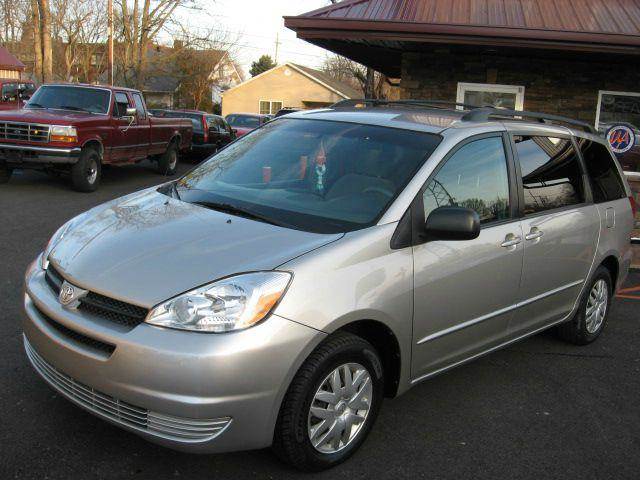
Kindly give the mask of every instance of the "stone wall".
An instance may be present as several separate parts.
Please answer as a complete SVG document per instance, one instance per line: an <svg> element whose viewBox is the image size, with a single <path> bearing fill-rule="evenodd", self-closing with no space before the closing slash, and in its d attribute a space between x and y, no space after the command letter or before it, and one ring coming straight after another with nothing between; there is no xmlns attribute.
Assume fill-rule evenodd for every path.
<svg viewBox="0 0 640 480"><path fill-rule="evenodd" d="M631 59L601 55L580 56L576 54L562 54L544 51L505 51L475 50L458 47L434 47L422 53L404 53L402 57L402 73L401 86L403 98L437 99L455 101L458 82L516 85L525 87L524 109L559 114L591 122L595 121L599 90L609 90L634 92L640 91L640 59L633 57Z"/></svg>

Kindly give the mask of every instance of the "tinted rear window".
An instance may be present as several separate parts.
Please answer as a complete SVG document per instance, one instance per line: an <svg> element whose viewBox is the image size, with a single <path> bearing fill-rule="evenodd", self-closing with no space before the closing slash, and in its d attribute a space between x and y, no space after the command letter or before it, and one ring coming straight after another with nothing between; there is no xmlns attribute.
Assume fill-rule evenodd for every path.
<svg viewBox="0 0 640 480"><path fill-rule="evenodd" d="M578 139L579 144L585 163L586 168L591 181L593 193L594 202L598 203L620 199L626 197L626 192L614 159L607 147L597 142L590 141L586 139Z"/></svg>
<svg viewBox="0 0 640 480"><path fill-rule="evenodd" d="M243 115L230 115L225 118L229 124L234 127L249 128L256 128L260 126L261 122L260 117Z"/></svg>
<svg viewBox="0 0 640 480"><path fill-rule="evenodd" d="M569 140L557 138L532 136L516 136L514 139L521 169L523 188L524 186L525 215L534 214L545 211L579 204L584 202L584 186L581 167L573 143Z"/></svg>
<svg viewBox="0 0 640 480"><path fill-rule="evenodd" d="M192 123L194 131L203 131L203 126L202 121L203 115L198 113L185 112L175 111L165 111L165 117L176 118L180 118L189 119Z"/></svg>

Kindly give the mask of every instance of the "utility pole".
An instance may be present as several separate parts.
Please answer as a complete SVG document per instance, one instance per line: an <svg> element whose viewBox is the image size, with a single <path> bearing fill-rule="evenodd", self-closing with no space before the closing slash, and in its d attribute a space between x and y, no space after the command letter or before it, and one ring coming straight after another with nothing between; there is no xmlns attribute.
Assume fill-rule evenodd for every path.
<svg viewBox="0 0 640 480"><path fill-rule="evenodd" d="M279 50L280 43L279 38L279 33L278 31L276 35L275 52L275 61L276 65L278 64Z"/></svg>
<svg viewBox="0 0 640 480"><path fill-rule="evenodd" d="M114 82L114 54L113 31L113 0L108 0L108 10L107 14L108 20L108 38L107 42L108 72L108 84L113 86Z"/></svg>

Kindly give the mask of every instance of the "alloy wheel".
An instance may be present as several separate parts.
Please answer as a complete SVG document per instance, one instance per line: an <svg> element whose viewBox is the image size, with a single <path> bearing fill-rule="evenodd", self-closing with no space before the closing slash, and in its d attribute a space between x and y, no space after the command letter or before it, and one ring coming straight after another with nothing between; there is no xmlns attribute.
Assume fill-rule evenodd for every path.
<svg viewBox="0 0 640 480"><path fill-rule="evenodd" d="M586 310L586 329L589 334L593 334L598 331L603 324L607 309L608 303L608 287L606 281L602 279L598 279L592 288L587 301Z"/></svg>
<svg viewBox="0 0 640 480"><path fill-rule="evenodd" d="M308 435L312 445L317 451L327 454L335 453L343 449L353 442L364 425L371 408L372 402L373 388L371 376L365 367L357 363L347 363L336 368L324 379L313 398L308 416Z"/></svg>

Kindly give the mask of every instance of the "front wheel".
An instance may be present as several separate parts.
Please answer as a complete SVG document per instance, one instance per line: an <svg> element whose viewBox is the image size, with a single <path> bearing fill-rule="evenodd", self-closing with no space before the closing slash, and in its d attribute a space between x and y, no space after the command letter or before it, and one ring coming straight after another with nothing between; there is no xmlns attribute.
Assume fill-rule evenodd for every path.
<svg viewBox="0 0 640 480"><path fill-rule="evenodd" d="M82 151L78 161L71 167L71 181L74 189L81 192L94 192L98 187L101 180L101 159L99 153L92 148L85 148Z"/></svg>
<svg viewBox="0 0 640 480"><path fill-rule="evenodd" d="M171 176L175 174L177 169L178 157L179 157L178 150L176 143L172 142L168 146L166 151L158 158L158 173L165 176Z"/></svg>
<svg viewBox="0 0 640 480"><path fill-rule="evenodd" d="M0 166L0 184L6 183L10 181L13 171L14 170L6 166Z"/></svg>
<svg viewBox="0 0 640 480"><path fill-rule="evenodd" d="M307 471L318 471L333 467L350 457L364 442L374 423L381 405L384 391L384 381L382 364L374 347L362 338L346 333L340 333L326 339L308 358L297 373L288 390L280 410L275 431L273 449L279 457L296 468Z"/></svg>
<svg viewBox="0 0 640 480"><path fill-rule="evenodd" d="M556 331L559 337L566 341L578 345L585 345L594 341L598 338L605 326L612 297L612 282L611 275L608 269L601 265L596 271L584 292L577 312L572 320L558 326Z"/></svg>

